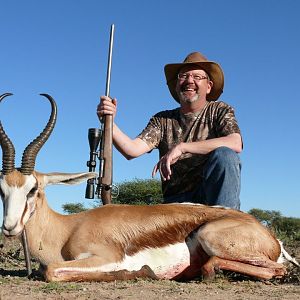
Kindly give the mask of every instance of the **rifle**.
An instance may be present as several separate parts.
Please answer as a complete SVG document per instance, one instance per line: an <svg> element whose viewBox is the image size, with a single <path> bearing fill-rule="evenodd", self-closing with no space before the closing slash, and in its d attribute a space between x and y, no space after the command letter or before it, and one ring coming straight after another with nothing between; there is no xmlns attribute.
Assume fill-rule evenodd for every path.
<svg viewBox="0 0 300 300"><path fill-rule="evenodd" d="M90 159L87 163L90 172L94 172L96 167L96 158L99 158L99 175L97 179L96 192L97 198L102 200L103 205L111 203L112 195L112 141L113 121L113 117L110 115L105 115L101 120L101 128L90 128L88 131L88 137L90 149ZM106 88L105 95L109 97L110 89L111 68L112 62L112 55L114 31L114 24L111 24L110 37L106 82ZM95 192L94 188L95 186L95 178L87 180L87 184L85 196L88 199L93 199ZM101 148L98 149L99 143Z"/></svg>

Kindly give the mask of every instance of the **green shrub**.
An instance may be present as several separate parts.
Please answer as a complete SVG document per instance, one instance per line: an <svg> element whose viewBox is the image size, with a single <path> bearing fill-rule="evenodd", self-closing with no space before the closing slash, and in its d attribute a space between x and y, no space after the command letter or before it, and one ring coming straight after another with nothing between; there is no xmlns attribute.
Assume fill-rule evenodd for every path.
<svg viewBox="0 0 300 300"><path fill-rule="evenodd" d="M276 235L280 239L286 241L300 241L300 218L288 217L283 217L279 211L274 211L255 209L250 209L249 213L258 219L262 223L272 230Z"/></svg>

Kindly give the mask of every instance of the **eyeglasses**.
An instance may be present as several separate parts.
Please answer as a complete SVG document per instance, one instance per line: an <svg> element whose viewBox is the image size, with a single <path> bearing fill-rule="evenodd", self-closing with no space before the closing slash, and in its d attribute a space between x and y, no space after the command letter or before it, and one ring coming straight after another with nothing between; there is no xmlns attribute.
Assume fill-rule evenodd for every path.
<svg viewBox="0 0 300 300"><path fill-rule="evenodd" d="M197 74L182 73L178 73L178 79L183 80L187 80L190 76L194 79L192 80L198 81L205 80L203 79L208 79L208 77L203 75Z"/></svg>

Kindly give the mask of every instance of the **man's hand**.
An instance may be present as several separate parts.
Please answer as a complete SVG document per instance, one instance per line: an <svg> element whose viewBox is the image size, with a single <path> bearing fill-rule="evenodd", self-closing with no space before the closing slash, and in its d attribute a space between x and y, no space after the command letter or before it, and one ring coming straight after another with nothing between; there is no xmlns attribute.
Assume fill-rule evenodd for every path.
<svg viewBox="0 0 300 300"><path fill-rule="evenodd" d="M170 180L170 178L172 174L171 169L171 165L177 162L180 157L183 153L182 146L182 144L178 144L162 157L154 167L152 173L152 177L154 177L158 170L160 173L161 177L163 181Z"/></svg>
<svg viewBox="0 0 300 300"><path fill-rule="evenodd" d="M100 121L101 121L101 118L105 115L112 115L114 120L117 110L117 101L114 97L114 99L112 99L106 96L101 96L99 105L97 107L97 114Z"/></svg>

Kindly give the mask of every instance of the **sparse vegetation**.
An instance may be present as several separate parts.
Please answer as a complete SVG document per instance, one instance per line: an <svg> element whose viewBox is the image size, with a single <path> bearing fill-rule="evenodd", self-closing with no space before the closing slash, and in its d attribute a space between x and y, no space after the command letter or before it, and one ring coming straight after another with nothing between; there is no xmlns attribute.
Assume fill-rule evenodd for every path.
<svg viewBox="0 0 300 300"><path fill-rule="evenodd" d="M141 205L143 204L150 205L162 203L163 198L161 188L161 184L160 180L154 179L136 179L129 181L125 181L118 184L119 193L118 197L113 199L113 203L118 204L132 204ZM83 211L87 209L83 203L67 203L62 206L64 212L70 214L77 213ZM95 200L95 207L99 206L99 201Z"/></svg>
<svg viewBox="0 0 300 300"><path fill-rule="evenodd" d="M136 204L140 205L145 204L149 205L162 203L163 198L161 188L161 184L160 180L154 179L135 179L131 181L124 181L118 185L119 189L119 196L115 199L114 203L127 204Z"/></svg>
<svg viewBox="0 0 300 300"><path fill-rule="evenodd" d="M284 216L278 211L263 210L255 208L249 211L250 214L254 216L262 223L272 230L276 235L279 239L285 241L285 243L292 243L296 241L300 241L300 218L286 217Z"/></svg>
<svg viewBox="0 0 300 300"><path fill-rule="evenodd" d="M36 288L36 291L40 291L47 294L64 292L69 291L73 292L74 291L78 291L83 288L82 287L80 284L72 283L65 283L51 282Z"/></svg>
<svg viewBox="0 0 300 300"><path fill-rule="evenodd" d="M66 203L65 205L64 203L62 207L64 212L69 214L78 213L82 211L88 210L87 209L84 205L83 203Z"/></svg>

